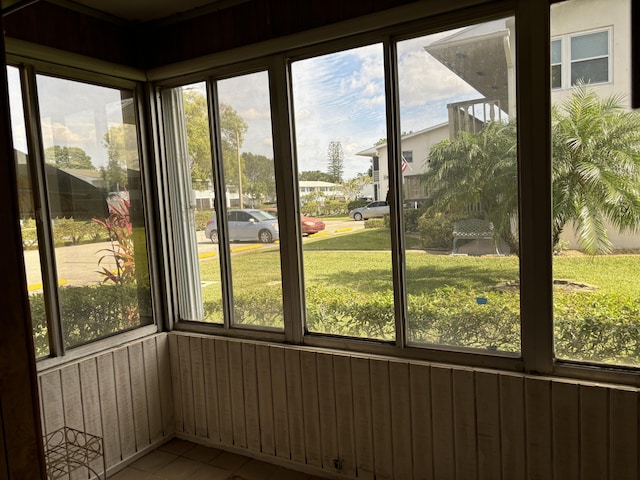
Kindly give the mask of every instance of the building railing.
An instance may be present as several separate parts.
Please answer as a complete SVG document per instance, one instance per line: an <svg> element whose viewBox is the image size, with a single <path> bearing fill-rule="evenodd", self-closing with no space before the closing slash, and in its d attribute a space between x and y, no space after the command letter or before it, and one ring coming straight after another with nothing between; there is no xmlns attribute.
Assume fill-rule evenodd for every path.
<svg viewBox="0 0 640 480"><path fill-rule="evenodd" d="M484 124L489 121L501 121L504 113L501 108L500 100L480 99L475 100L459 102L448 104L449 132L450 138L455 138L460 131L475 133L479 132Z"/></svg>

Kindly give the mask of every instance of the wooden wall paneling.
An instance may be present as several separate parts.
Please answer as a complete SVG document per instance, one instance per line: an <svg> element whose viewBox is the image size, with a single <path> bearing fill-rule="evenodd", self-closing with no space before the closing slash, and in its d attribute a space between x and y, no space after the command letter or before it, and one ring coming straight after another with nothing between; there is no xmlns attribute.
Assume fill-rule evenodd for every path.
<svg viewBox="0 0 640 480"><path fill-rule="evenodd" d="M291 455L289 440L288 409L287 402L285 355L284 347L275 346L270 346L271 377L272 391L275 447L276 456L289 459Z"/></svg>
<svg viewBox="0 0 640 480"><path fill-rule="evenodd" d="M41 375L40 382L41 400L43 404L43 433L47 434L65 426L64 409L60 370L55 370Z"/></svg>
<svg viewBox="0 0 640 480"><path fill-rule="evenodd" d="M3 422L3 415L1 401L0 403L0 461L0 480L9 480L9 467L8 460L6 452L5 437L5 430Z"/></svg>
<svg viewBox="0 0 640 480"><path fill-rule="evenodd" d="M62 390L62 396L64 412L65 426L84 432L84 423L82 403L83 403L80 380L79 368L77 362L63 367L60 371L60 375ZM69 473L69 480L79 480L88 476L88 469L85 467L81 467Z"/></svg>
<svg viewBox="0 0 640 480"><path fill-rule="evenodd" d="M438 367L433 366L431 370L431 397L433 442L434 477L443 480L455 480L455 452L453 410L453 387L452 372L450 368Z"/></svg>
<svg viewBox="0 0 640 480"><path fill-rule="evenodd" d="M192 371L192 366L190 346L190 336L181 335L177 337L178 344L179 370L181 386L181 396L183 420L183 432L192 435L196 435L195 424L194 400Z"/></svg>
<svg viewBox="0 0 640 480"><path fill-rule="evenodd" d="M356 461L356 472L359 479L374 480L374 461L373 444L371 384L369 362L366 358L353 357L351 361L354 414L354 430Z"/></svg>
<svg viewBox="0 0 640 480"><path fill-rule="evenodd" d="M118 421L120 436L122 458L125 459L135 454L136 450L135 428L132 398L131 379L129 369L129 364L128 353L126 348L114 350L113 354L115 378L115 385L117 405Z"/></svg>
<svg viewBox="0 0 640 480"><path fill-rule="evenodd" d="M174 407L175 427L176 432L180 433L184 431L184 407L182 401L182 386L180 372L180 358L178 346L178 335L170 334L168 337L168 341L170 360L171 383L172 387Z"/></svg>
<svg viewBox="0 0 640 480"><path fill-rule="evenodd" d="M163 438L163 421L161 401L160 383L158 369L158 349L155 337L146 339L142 342L144 374L147 401L147 405L149 428L149 439L152 444Z"/></svg>
<svg viewBox="0 0 640 480"><path fill-rule="evenodd" d="M524 403L524 381L521 376L499 375L500 399L500 413L501 453L502 476L503 480L514 479L526 479L525 432Z"/></svg>
<svg viewBox="0 0 640 480"><path fill-rule="evenodd" d="M617 480L633 480L638 478L638 463L640 459L638 449L638 393L634 391L612 390L610 392L610 435L610 467L609 478Z"/></svg>
<svg viewBox="0 0 640 480"><path fill-rule="evenodd" d="M411 430L412 436L413 476L414 480L430 480L434 478L433 467L433 452L431 406L430 366L411 364L409 368L410 380L411 418L412 426Z"/></svg>
<svg viewBox="0 0 640 480"><path fill-rule="evenodd" d="M133 408L133 413L136 444L136 452L150 445L150 437L148 403L147 399L146 384L143 349L141 341L131 344L128 348L129 369L131 377L131 384Z"/></svg>
<svg viewBox="0 0 640 480"><path fill-rule="evenodd" d="M600 386L580 385L580 420L581 480L605 480L609 478L609 458L610 448L609 435L610 431L609 424L609 398L608 389Z"/></svg>
<svg viewBox="0 0 640 480"><path fill-rule="evenodd" d="M247 447L246 432L245 407L243 371L242 352L242 346L240 342L228 341L229 378L232 414L233 438L233 445L242 449Z"/></svg>
<svg viewBox="0 0 640 480"><path fill-rule="evenodd" d="M356 474L356 462L354 432L354 423L353 386L350 359L350 357L337 355L333 358L336 405L337 434L339 458L341 459L341 473L354 478Z"/></svg>
<svg viewBox="0 0 640 480"><path fill-rule="evenodd" d="M247 448L256 452L260 452L261 443L260 430L260 417L257 382L256 371L256 349L254 344L250 343L242 343L242 372L244 395L245 409L246 434Z"/></svg>
<svg viewBox="0 0 640 480"><path fill-rule="evenodd" d="M82 392L82 407L84 422L84 431L90 434L103 437L100 407L100 398L98 382L97 361L94 357L84 361L79 364L81 390ZM96 459L90 463L90 467L97 471L101 470L103 466L101 459ZM103 450L104 448L104 439L103 441Z"/></svg>
<svg viewBox="0 0 640 480"><path fill-rule="evenodd" d="M204 382L208 432L208 438L218 444L221 440L220 431L217 380L216 358L215 347L215 340L210 338L204 338L202 341L202 347L204 371Z"/></svg>
<svg viewBox="0 0 640 480"><path fill-rule="evenodd" d="M551 409L551 382L545 379L531 378L524 378L525 394L525 415L527 466L527 480L547 480L553 478L552 459Z"/></svg>
<svg viewBox="0 0 640 480"><path fill-rule="evenodd" d="M475 378L476 420L478 467L478 480L501 480L501 474L500 402L499 376L493 373L477 372Z"/></svg>
<svg viewBox="0 0 640 480"><path fill-rule="evenodd" d="M456 478L460 480L472 480L477 478L477 446L475 384L474 374L472 370L454 369L452 374L454 421L454 436L456 471Z"/></svg>
<svg viewBox="0 0 640 480"><path fill-rule="evenodd" d="M322 466L322 452L320 432L320 418L318 392L318 378L316 366L316 354L308 351L301 351L300 353L302 396L304 421L304 439L306 455L306 464L321 468Z"/></svg>
<svg viewBox="0 0 640 480"><path fill-rule="evenodd" d="M391 413L392 435L392 450L394 462L394 478L413 478L412 436L410 381L409 366L406 362L389 362L389 369Z"/></svg>
<svg viewBox="0 0 640 480"><path fill-rule="evenodd" d="M259 409L260 413L260 425L261 451L268 455L275 455L275 433L274 428L273 405L270 352L269 347L265 345L256 345L256 359Z"/></svg>
<svg viewBox="0 0 640 480"><path fill-rule="evenodd" d="M228 341L215 339L215 363L217 382L220 432L220 436L222 444L233 445L233 430L231 397L229 371L228 346Z"/></svg>
<svg viewBox="0 0 640 480"><path fill-rule="evenodd" d="M305 439L304 430L305 426L304 421L304 406L303 402L300 357L300 351L286 348L285 353L286 387L287 391L287 403L290 451L292 460L302 464L306 463Z"/></svg>
<svg viewBox="0 0 640 480"><path fill-rule="evenodd" d="M563 479L580 478L580 441L580 411L579 386L575 384L557 382L552 385L552 417L553 427L552 431L553 451L553 471L555 479Z"/></svg>
<svg viewBox="0 0 640 480"><path fill-rule="evenodd" d="M371 360L370 363L372 408L373 428L373 439L375 470L375 476L376 480L392 479L394 471L391 417L390 384L389 377L389 366L387 361L377 360Z"/></svg>
<svg viewBox="0 0 640 480"><path fill-rule="evenodd" d="M100 399L100 405L102 424L105 459L107 467L115 465L122 459L118 417L118 408L116 392L114 367L113 362L113 356L110 352L97 357L98 384Z"/></svg>
<svg viewBox="0 0 640 480"><path fill-rule="evenodd" d="M336 465L339 466L339 454L337 434L336 401L335 403L335 385L333 363L333 355L322 353L316 353L316 364L318 379L318 401L320 416L320 428L322 452L322 465L325 470L331 472L336 470Z"/></svg>
<svg viewBox="0 0 640 480"><path fill-rule="evenodd" d="M169 336L165 334L155 336L156 346L158 381L160 405L162 417L162 432L164 437L172 435L175 431L175 421L174 392L171 375L172 369L169 348Z"/></svg>
<svg viewBox="0 0 640 480"><path fill-rule="evenodd" d="M204 367L201 337L190 337L189 342L191 361L191 367L193 391L194 417L195 434L199 437L206 438L208 434L207 411L205 393Z"/></svg>

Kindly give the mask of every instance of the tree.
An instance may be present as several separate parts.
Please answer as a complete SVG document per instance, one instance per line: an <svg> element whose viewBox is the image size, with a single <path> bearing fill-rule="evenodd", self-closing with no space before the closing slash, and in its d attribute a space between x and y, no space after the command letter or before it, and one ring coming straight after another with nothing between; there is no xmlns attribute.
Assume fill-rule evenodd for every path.
<svg viewBox="0 0 640 480"><path fill-rule="evenodd" d="M246 182L245 192L252 199L253 203L252 207L255 207L266 199L274 199L276 195L275 188L275 173L273 161L265 156L251 153L242 153L242 159L245 166Z"/></svg>
<svg viewBox="0 0 640 480"><path fill-rule="evenodd" d="M105 134L103 141L104 145L107 149L109 159L106 167L101 168L102 177L105 183L106 188L110 191L119 191L126 187L128 182L128 178L127 169L139 169L139 158L136 126L131 124L121 124L110 128Z"/></svg>
<svg viewBox="0 0 640 480"><path fill-rule="evenodd" d="M583 85L578 85L570 97L559 106L554 106L552 110L553 174L553 240L555 245L566 225L570 223L574 226L580 247L589 254L610 252L613 246L607 233L606 222L621 231L636 231L640 222L640 112L625 111L620 97L612 96L603 99Z"/></svg>
<svg viewBox="0 0 640 480"><path fill-rule="evenodd" d="M602 99L583 85L577 85L569 98L559 106L552 108L552 188L553 202L552 221L553 245L556 246L565 227L570 224L575 230L579 246L588 254L607 253L613 248L607 229L607 223L620 231L636 231L640 223L640 112L625 111L620 97L613 96ZM517 214L516 143L515 125L490 122L476 136L462 131L454 141L445 140L434 146L430 153L430 169L423 177L423 181L433 189L431 197L434 206L443 209L460 209L472 203L479 202L497 231L513 248L517 248L517 239L511 238L511 223Z"/></svg>
<svg viewBox="0 0 640 480"><path fill-rule="evenodd" d="M191 178L194 189L201 185L206 185L212 181L212 166L208 116L206 98L202 93L194 90L185 90L183 93L183 102L185 118L188 151L191 160L190 169Z"/></svg>
<svg viewBox="0 0 640 480"><path fill-rule="evenodd" d="M358 197L364 186L372 182L372 178L366 174L361 173L355 177L343 183L341 188L347 200L352 200Z"/></svg>
<svg viewBox="0 0 640 480"><path fill-rule="evenodd" d="M91 161L91 157L82 149L78 147L72 147L55 145L44 150L46 163L52 164L59 168L76 169L83 169L96 170L96 168Z"/></svg>
<svg viewBox="0 0 640 480"><path fill-rule="evenodd" d="M518 189L516 153L516 126L512 123L490 122L485 124L482 130L477 134L462 132L452 141L446 139L432 147L429 156L429 169L421 178L431 192L432 208L450 212L458 212L466 210L470 205L481 205L487 220L493 223L495 233L504 239L514 252L518 252L518 241L512 231L511 225L517 213L518 202L517 193Z"/></svg>
<svg viewBox="0 0 640 480"><path fill-rule="evenodd" d="M344 166L344 156L341 142L337 141L330 141L327 153L327 172L330 176L333 183L342 183L342 178Z"/></svg>
<svg viewBox="0 0 640 480"><path fill-rule="evenodd" d="M313 171L306 171L300 172L298 176L299 180L304 181L323 181L327 182L332 183L332 176L328 173L319 171L318 169Z"/></svg>

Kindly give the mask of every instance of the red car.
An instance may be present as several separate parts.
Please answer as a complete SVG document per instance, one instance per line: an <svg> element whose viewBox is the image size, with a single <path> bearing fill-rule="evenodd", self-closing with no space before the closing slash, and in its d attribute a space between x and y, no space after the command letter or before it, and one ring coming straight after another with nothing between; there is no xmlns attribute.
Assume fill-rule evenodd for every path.
<svg viewBox="0 0 640 480"><path fill-rule="evenodd" d="M308 235L317 233L325 229L325 223L317 218L301 215L301 231L303 235ZM277 217L277 208L267 208L262 209L272 214Z"/></svg>

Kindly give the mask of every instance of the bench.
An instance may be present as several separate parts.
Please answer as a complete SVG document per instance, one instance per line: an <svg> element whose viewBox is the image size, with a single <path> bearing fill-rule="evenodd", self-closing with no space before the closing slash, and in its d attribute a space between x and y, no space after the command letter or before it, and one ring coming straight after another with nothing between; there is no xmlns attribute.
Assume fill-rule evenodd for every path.
<svg viewBox="0 0 640 480"><path fill-rule="evenodd" d="M493 223L485 220L475 219L467 219L454 222L453 235L453 248L452 253L457 253L458 248L457 244L459 240L467 240L486 239L494 241L494 246L496 254L500 254L494 236L494 228Z"/></svg>

